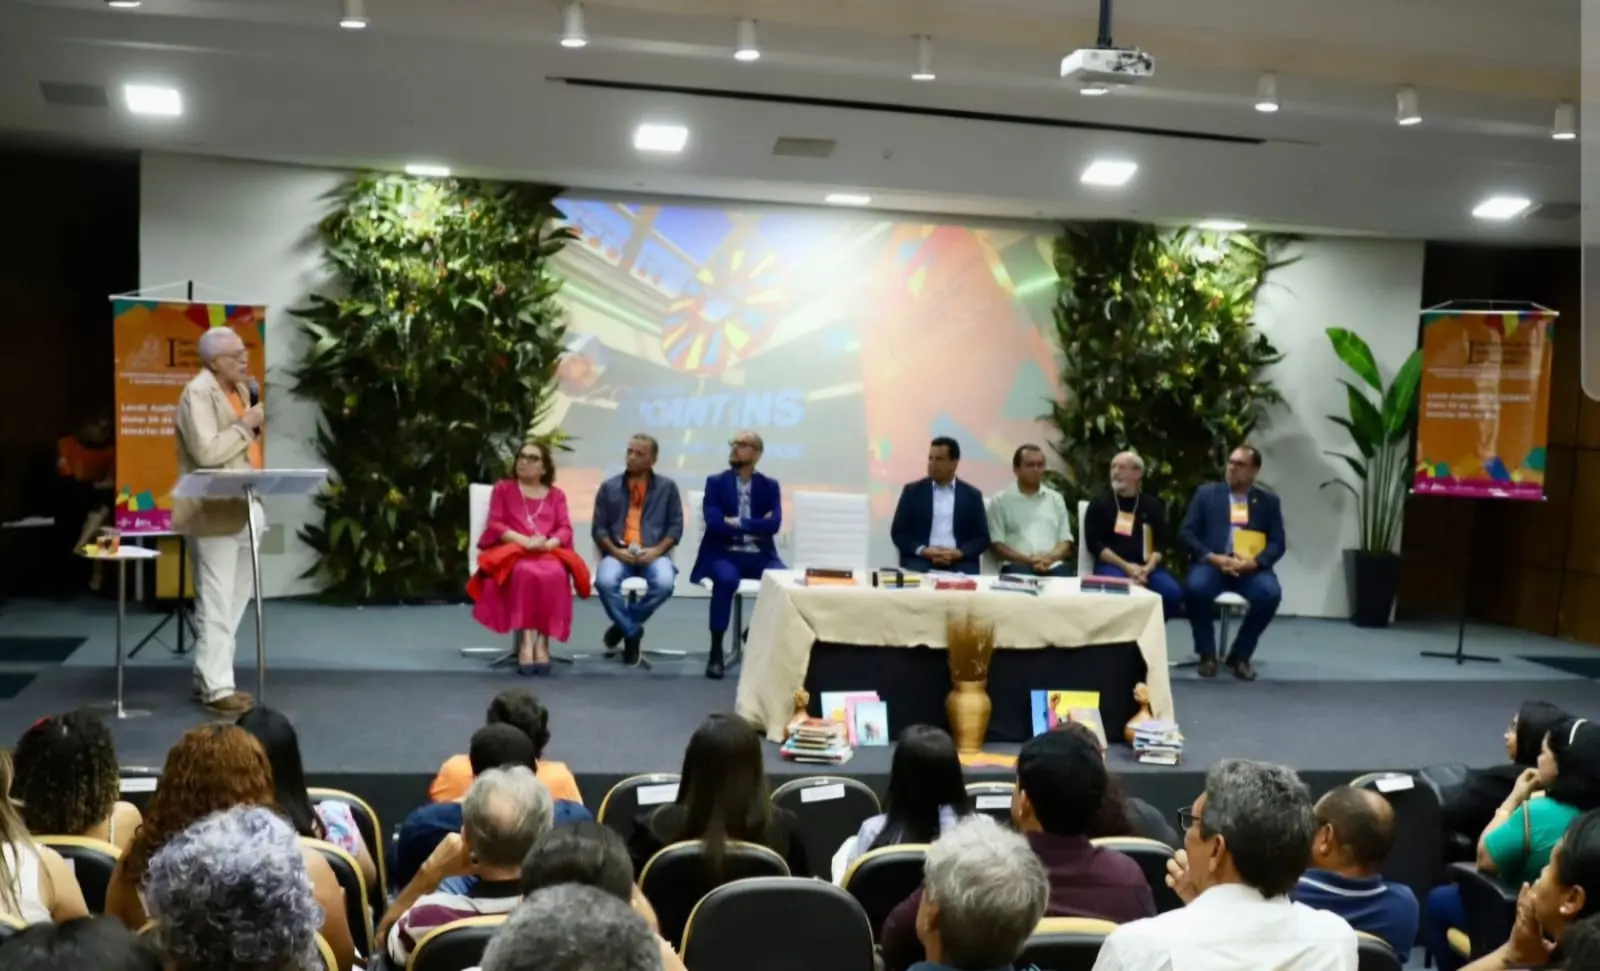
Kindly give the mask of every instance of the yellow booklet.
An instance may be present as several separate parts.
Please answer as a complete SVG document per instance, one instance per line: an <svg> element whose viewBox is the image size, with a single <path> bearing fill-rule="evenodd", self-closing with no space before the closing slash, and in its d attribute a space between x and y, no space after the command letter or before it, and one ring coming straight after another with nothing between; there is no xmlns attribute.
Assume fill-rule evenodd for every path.
<svg viewBox="0 0 1600 971"><path fill-rule="evenodd" d="M1233 543L1233 551L1236 556L1253 558L1257 557L1264 551L1267 539L1264 532L1246 529L1239 529L1234 532Z"/></svg>

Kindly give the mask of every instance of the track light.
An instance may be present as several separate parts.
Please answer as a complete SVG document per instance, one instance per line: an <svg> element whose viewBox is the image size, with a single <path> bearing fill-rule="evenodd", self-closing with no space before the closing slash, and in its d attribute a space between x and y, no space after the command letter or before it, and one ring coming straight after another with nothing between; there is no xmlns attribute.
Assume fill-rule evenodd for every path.
<svg viewBox="0 0 1600 971"><path fill-rule="evenodd" d="M755 19L745 18L738 21L736 34L735 59L742 62L752 62L760 59L761 54L757 41Z"/></svg>
<svg viewBox="0 0 1600 971"><path fill-rule="evenodd" d="M911 78L917 81L933 81L936 77L933 68L933 46L932 37L925 35L918 35L917 66Z"/></svg>
<svg viewBox="0 0 1600 971"><path fill-rule="evenodd" d="M1572 140L1577 137L1576 112L1574 104L1569 101L1560 101L1555 108L1551 137L1556 140Z"/></svg>
<svg viewBox="0 0 1600 971"><path fill-rule="evenodd" d="M1264 72L1258 79L1256 91L1256 99L1255 108L1258 112L1267 113L1276 113L1279 109L1277 75L1273 72Z"/></svg>
<svg viewBox="0 0 1600 971"><path fill-rule="evenodd" d="M1413 126L1421 123L1422 119L1419 109L1417 91L1413 86L1407 85L1399 88L1396 97L1397 106L1396 123L1402 126Z"/></svg>
<svg viewBox="0 0 1600 971"><path fill-rule="evenodd" d="M579 0L573 0L565 6L563 31L560 43L564 47L574 49L586 47L589 41L585 26L583 6Z"/></svg>
<svg viewBox="0 0 1600 971"><path fill-rule="evenodd" d="M343 14L339 22L341 28L352 30L365 29L368 25L368 20L365 13L364 0L344 0L343 9Z"/></svg>
<svg viewBox="0 0 1600 971"><path fill-rule="evenodd" d="M106 6L116 9L135 9L141 6L142 0L105 0Z"/></svg>

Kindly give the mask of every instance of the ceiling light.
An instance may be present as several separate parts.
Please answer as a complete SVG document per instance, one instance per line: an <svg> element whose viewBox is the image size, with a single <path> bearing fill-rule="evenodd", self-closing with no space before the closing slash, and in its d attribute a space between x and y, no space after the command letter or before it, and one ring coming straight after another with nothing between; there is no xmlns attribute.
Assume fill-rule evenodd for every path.
<svg viewBox="0 0 1600 971"><path fill-rule="evenodd" d="M1576 112L1574 104L1569 101L1563 101L1556 104L1551 137L1556 140L1572 140L1577 137L1576 122Z"/></svg>
<svg viewBox="0 0 1600 971"><path fill-rule="evenodd" d="M358 30L363 29L369 26L365 11L364 0L344 0L343 13L338 25L343 29Z"/></svg>
<svg viewBox="0 0 1600 971"><path fill-rule="evenodd" d="M1201 229L1218 232L1242 232L1248 228L1246 222L1228 219L1210 219L1201 221L1198 225Z"/></svg>
<svg viewBox="0 0 1600 971"><path fill-rule="evenodd" d="M121 9L134 9L141 6L142 0L105 0L107 6L112 8Z"/></svg>
<svg viewBox="0 0 1600 971"><path fill-rule="evenodd" d="M636 149L643 151L673 153L681 152L685 147L689 133L686 127L679 125L645 123L638 126L634 134L633 144Z"/></svg>
<svg viewBox="0 0 1600 971"><path fill-rule="evenodd" d="M1267 72L1260 75L1257 84L1255 109L1259 112L1266 113L1276 113L1279 109L1277 75L1272 72Z"/></svg>
<svg viewBox="0 0 1600 971"><path fill-rule="evenodd" d="M1402 126L1411 126L1421 123L1422 117L1419 111L1417 90L1412 86L1408 85L1398 89L1396 99L1397 103L1396 122Z"/></svg>
<svg viewBox="0 0 1600 971"><path fill-rule="evenodd" d="M1088 83L1079 88L1080 95L1091 97L1096 97L1108 94L1110 89L1104 85L1092 83Z"/></svg>
<svg viewBox="0 0 1600 971"><path fill-rule="evenodd" d="M1121 187L1131 180L1138 167L1133 161L1102 159L1093 162L1081 173L1080 180L1084 185L1109 187Z"/></svg>
<svg viewBox="0 0 1600 971"><path fill-rule="evenodd" d="M585 26L584 16L582 3L574 0L565 6L563 31L560 43L563 47L575 49L586 47L589 41Z"/></svg>
<svg viewBox="0 0 1600 971"><path fill-rule="evenodd" d="M871 195L843 192L829 193L824 200L827 204L843 206L865 206L871 203Z"/></svg>
<svg viewBox="0 0 1600 971"><path fill-rule="evenodd" d="M1509 196L1492 196L1479 203L1471 212L1474 217L1486 220L1509 220L1526 212L1532 205L1531 201L1525 197Z"/></svg>
<svg viewBox="0 0 1600 971"><path fill-rule="evenodd" d="M451 169L447 166L429 163L410 163L405 166L406 173L412 176L426 178L448 178L451 174Z"/></svg>
<svg viewBox="0 0 1600 971"><path fill-rule="evenodd" d="M918 81L933 81L936 77L933 68L933 43L931 37L924 35L918 35L917 65L915 72L911 75L912 79Z"/></svg>
<svg viewBox="0 0 1600 971"><path fill-rule="evenodd" d="M182 99L180 94L175 88L159 86L132 84L125 84L123 91L126 105L131 114L176 117L182 115Z"/></svg>
<svg viewBox="0 0 1600 971"><path fill-rule="evenodd" d="M752 19L746 18L738 21L736 35L735 59L742 62L752 62L760 59L761 55L757 42L756 29L756 22Z"/></svg>

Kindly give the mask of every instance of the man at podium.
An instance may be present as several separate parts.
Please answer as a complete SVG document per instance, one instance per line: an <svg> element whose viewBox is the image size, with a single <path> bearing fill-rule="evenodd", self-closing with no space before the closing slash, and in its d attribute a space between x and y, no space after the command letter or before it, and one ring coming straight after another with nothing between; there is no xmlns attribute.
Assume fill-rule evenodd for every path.
<svg viewBox="0 0 1600 971"><path fill-rule="evenodd" d="M255 517L259 532L263 519L261 506L242 499L174 499L173 529L187 538L195 568L195 608L199 637L194 653L194 694L205 707L221 714L240 714L254 705L251 696L236 689L234 679L235 635L252 595L253 579L248 519ZM262 436L264 415L258 386L248 371L248 351L239 335L227 327L214 327L202 334L197 347L204 368L186 386L179 400L175 422L180 477L201 470L260 470L263 466Z"/></svg>

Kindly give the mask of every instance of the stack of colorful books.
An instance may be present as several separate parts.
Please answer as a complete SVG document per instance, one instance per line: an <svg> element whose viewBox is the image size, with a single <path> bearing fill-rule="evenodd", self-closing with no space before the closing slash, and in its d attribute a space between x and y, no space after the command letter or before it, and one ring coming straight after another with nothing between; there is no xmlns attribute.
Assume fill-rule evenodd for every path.
<svg viewBox="0 0 1600 971"><path fill-rule="evenodd" d="M1013 574L1001 574L995 578L991 584L990 590L1014 592L1037 596L1044 590L1048 578L1036 576Z"/></svg>
<svg viewBox="0 0 1600 971"><path fill-rule="evenodd" d="M782 757L796 762L837 765L847 762L853 756L853 750L849 742L847 727L842 723L822 718L808 718L791 724L789 736L779 751Z"/></svg>
<svg viewBox="0 0 1600 971"><path fill-rule="evenodd" d="M895 568L879 568L872 573L872 586L877 588L890 589L917 589L921 587L924 575Z"/></svg>
<svg viewBox="0 0 1600 971"><path fill-rule="evenodd" d="M1125 595L1130 592L1131 583L1128 579L1120 577L1092 576L1080 577L1079 583L1080 591L1086 593L1120 594Z"/></svg>
<svg viewBox="0 0 1600 971"><path fill-rule="evenodd" d="M1183 737L1177 724L1170 720L1159 719L1139 723L1134 726L1133 747L1141 764L1175 765L1182 761Z"/></svg>
<svg viewBox="0 0 1600 971"><path fill-rule="evenodd" d="M976 579L972 576L957 574L933 574L934 584L934 589L942 590L976 591L978 586Z"/></svg>
<svg viewBox="0 0 1600 971"><path fill-rule="evenodd" d="M816 568L806 568L803 579L804 585L812 587L819 586L856 586L856 581L854 571L846 569Z"/></svg>

